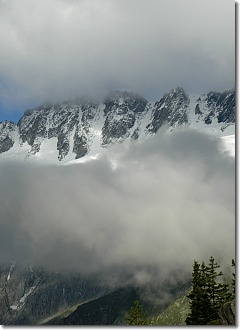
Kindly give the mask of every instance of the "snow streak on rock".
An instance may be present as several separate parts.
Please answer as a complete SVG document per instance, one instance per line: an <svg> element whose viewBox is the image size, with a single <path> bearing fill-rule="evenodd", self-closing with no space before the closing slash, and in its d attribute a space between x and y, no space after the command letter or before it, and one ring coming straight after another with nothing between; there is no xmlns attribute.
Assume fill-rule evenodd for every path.
<svg viewBox="0 0 240 330"><path fill-rule="evenodd" d="M149 102L140 95L124 91L115 91L109 94L102 103L89 99L82 98L74 102L66 102L55 104L46 104L35 109L26 111L23 116L17 124L7 121L0 124L0 159L15 157L22 159L32 159L64 163L86 157L94 157L110 145L116 143L124 143L132 140L143 139L163 129L170 131L180 127L188 127L222 136L234 134L235 120L235 89L221 93L215 92L199 95L188 95L183 88L178 87L167 93L157 102Z"/></svg>

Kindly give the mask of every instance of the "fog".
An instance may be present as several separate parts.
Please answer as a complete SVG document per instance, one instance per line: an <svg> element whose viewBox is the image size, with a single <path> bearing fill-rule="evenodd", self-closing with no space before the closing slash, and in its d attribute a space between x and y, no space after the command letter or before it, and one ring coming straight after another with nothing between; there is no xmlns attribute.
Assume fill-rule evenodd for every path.
<svg viewBox="0 0 240 330"><path fill-rule="evenodd" d="M174 274L175 278L190 275L193 260L207 261L212 254L219 262L229 262L234 257L235 241L235 186L234 159L219 151L219 139L194 131L179 130L168 134L158 134L144 142L135 142L127 146L119 145L95 160L80 164L65 166L38 165L34 163L2 162L0 166L0 263L14 261L37 267L41 266L51 270L65 270L76 271L86 274L108 274L117 279L129 275L139 284L150 281L157 273L162 282Z"/></svg>

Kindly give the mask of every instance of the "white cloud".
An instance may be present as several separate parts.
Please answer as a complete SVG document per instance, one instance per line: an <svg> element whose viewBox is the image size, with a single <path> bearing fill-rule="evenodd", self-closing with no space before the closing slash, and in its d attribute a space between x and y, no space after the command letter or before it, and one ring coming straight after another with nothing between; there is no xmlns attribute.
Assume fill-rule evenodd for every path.
<svg viewBox="0 0 240 330"><path fill-rule="evenodd" d="M102 272L114 269L116 274L132 273L136 280L140 282L152 275L149 269L157 271L163 281L174 273L190 273L193 260L207 260L212 255L219 260L234 258L235 238L235 224L234 159L218 152L218 140L193 131L187 132L182 131L173 133L169 136L159 134L143 143L137 142L127 150L118 149L118 168L112 169L110 160L106 156L88 163L69 166L55 166L36 167L27 164L0 164L0 207L1 211L0 230L0 261L13 260L49 267L53 269L60 268L76 270L83 272Z"/></svg>
<svg viewBox="0 0 240 330"><path fill-rule="evenodd" d="M198 2L187 0L176 1L136 0L125 1L109 0L68 1L64 0L39 1L35 0L10 0L0 2L0 40L1 44L0 65L0 94L5 105L10 103L21 104L41 103L46 99L70 98L85 93L99 96L112 89L130 89L140 93L144 96L156 100L165 92L177 85L181 85L187 90L197 92L232 88L234 83L234 3L228 0L220 1L215 0Z"/></svg>

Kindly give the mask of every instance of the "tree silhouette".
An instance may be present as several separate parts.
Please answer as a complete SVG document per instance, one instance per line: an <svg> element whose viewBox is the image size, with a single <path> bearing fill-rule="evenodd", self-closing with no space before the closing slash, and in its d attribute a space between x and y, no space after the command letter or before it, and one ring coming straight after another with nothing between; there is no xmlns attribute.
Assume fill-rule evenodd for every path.
<svg viewBox="0 0 240 330"><path fill-rule="evenodd" d="M221 282L220 278L224 275L222 274L224 273L216 271L221 267L216 263L214 258L211 256L209 260L209 264L207 266L203 261L201 265L195 260L193 265L192 282L192 290L187 297L190 299L190 312L186 319L186 325L204 325L208 324L212 321L217 320L220 307L226 302L233 298L232 294L229 292L229 288L227 284Z"/></svg>
<svg viewBox="0 0 240 330"><path fill-rule="evenodd" d="M129 314L126 318L126 320L128 323L128 325L147 325L146 314L143 310L143 308L139 300L136 300L134 303L135 306L133 307L131 307Z"/></svg>

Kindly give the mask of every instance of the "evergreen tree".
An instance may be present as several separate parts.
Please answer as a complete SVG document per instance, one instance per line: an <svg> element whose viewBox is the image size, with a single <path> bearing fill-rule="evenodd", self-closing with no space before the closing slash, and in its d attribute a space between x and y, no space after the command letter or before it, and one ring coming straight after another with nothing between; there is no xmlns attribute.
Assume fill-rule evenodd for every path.
<svg viewBox="0 0 240 330"><path fill-rule="evenodd" d="M206 278L207 292L209 296L211 302L212 308L212 320L217 319L218 317L218 312L221 306L232 298L232 296L229 290L228 284L223 283L218 279L224 275L221 271L219 272L216 270L220 267L212 256L211 256L209 260L209 264L206 268Z"/></svg>
<svg viewBox="0 0 240 330"><path fill-rule="evenodd" d="M194 261L192 277L192 290L187 297L191 300L190 305L191 313L187 316L186 321L186 325L203 325L207 324L210 319L211 309L211 303L206 291L206 285L205 272L206 268L205 263L200 264L196 261Z"/></svg>
<svg viewBox="0 0 240 330"><path fill-rule="evenodd" d="M146 314L143 310L143 308L139 300L136 300L134 303L135 306L133 307L131 307L130 311L129 316L126 317L126 319L128 323L128 325L147 325Z"/></svg>
<svg viewBox="0 0 240 330"><path fill-rule="evenodd" d="M209 264L207 266L203 261L201 265L196 261L194 261L192 277L192 290L187 297L190 298L190 307L191 311L186 320L186 325L201 325L208 324L212 321L218 319L218 313L221 306L232 298L232 295L229 291L228 285L220 282L219 278L224 274L220 271L219 273L217 270L220 266L216 263L214 258L212 256L209 260Z"/></svg>

